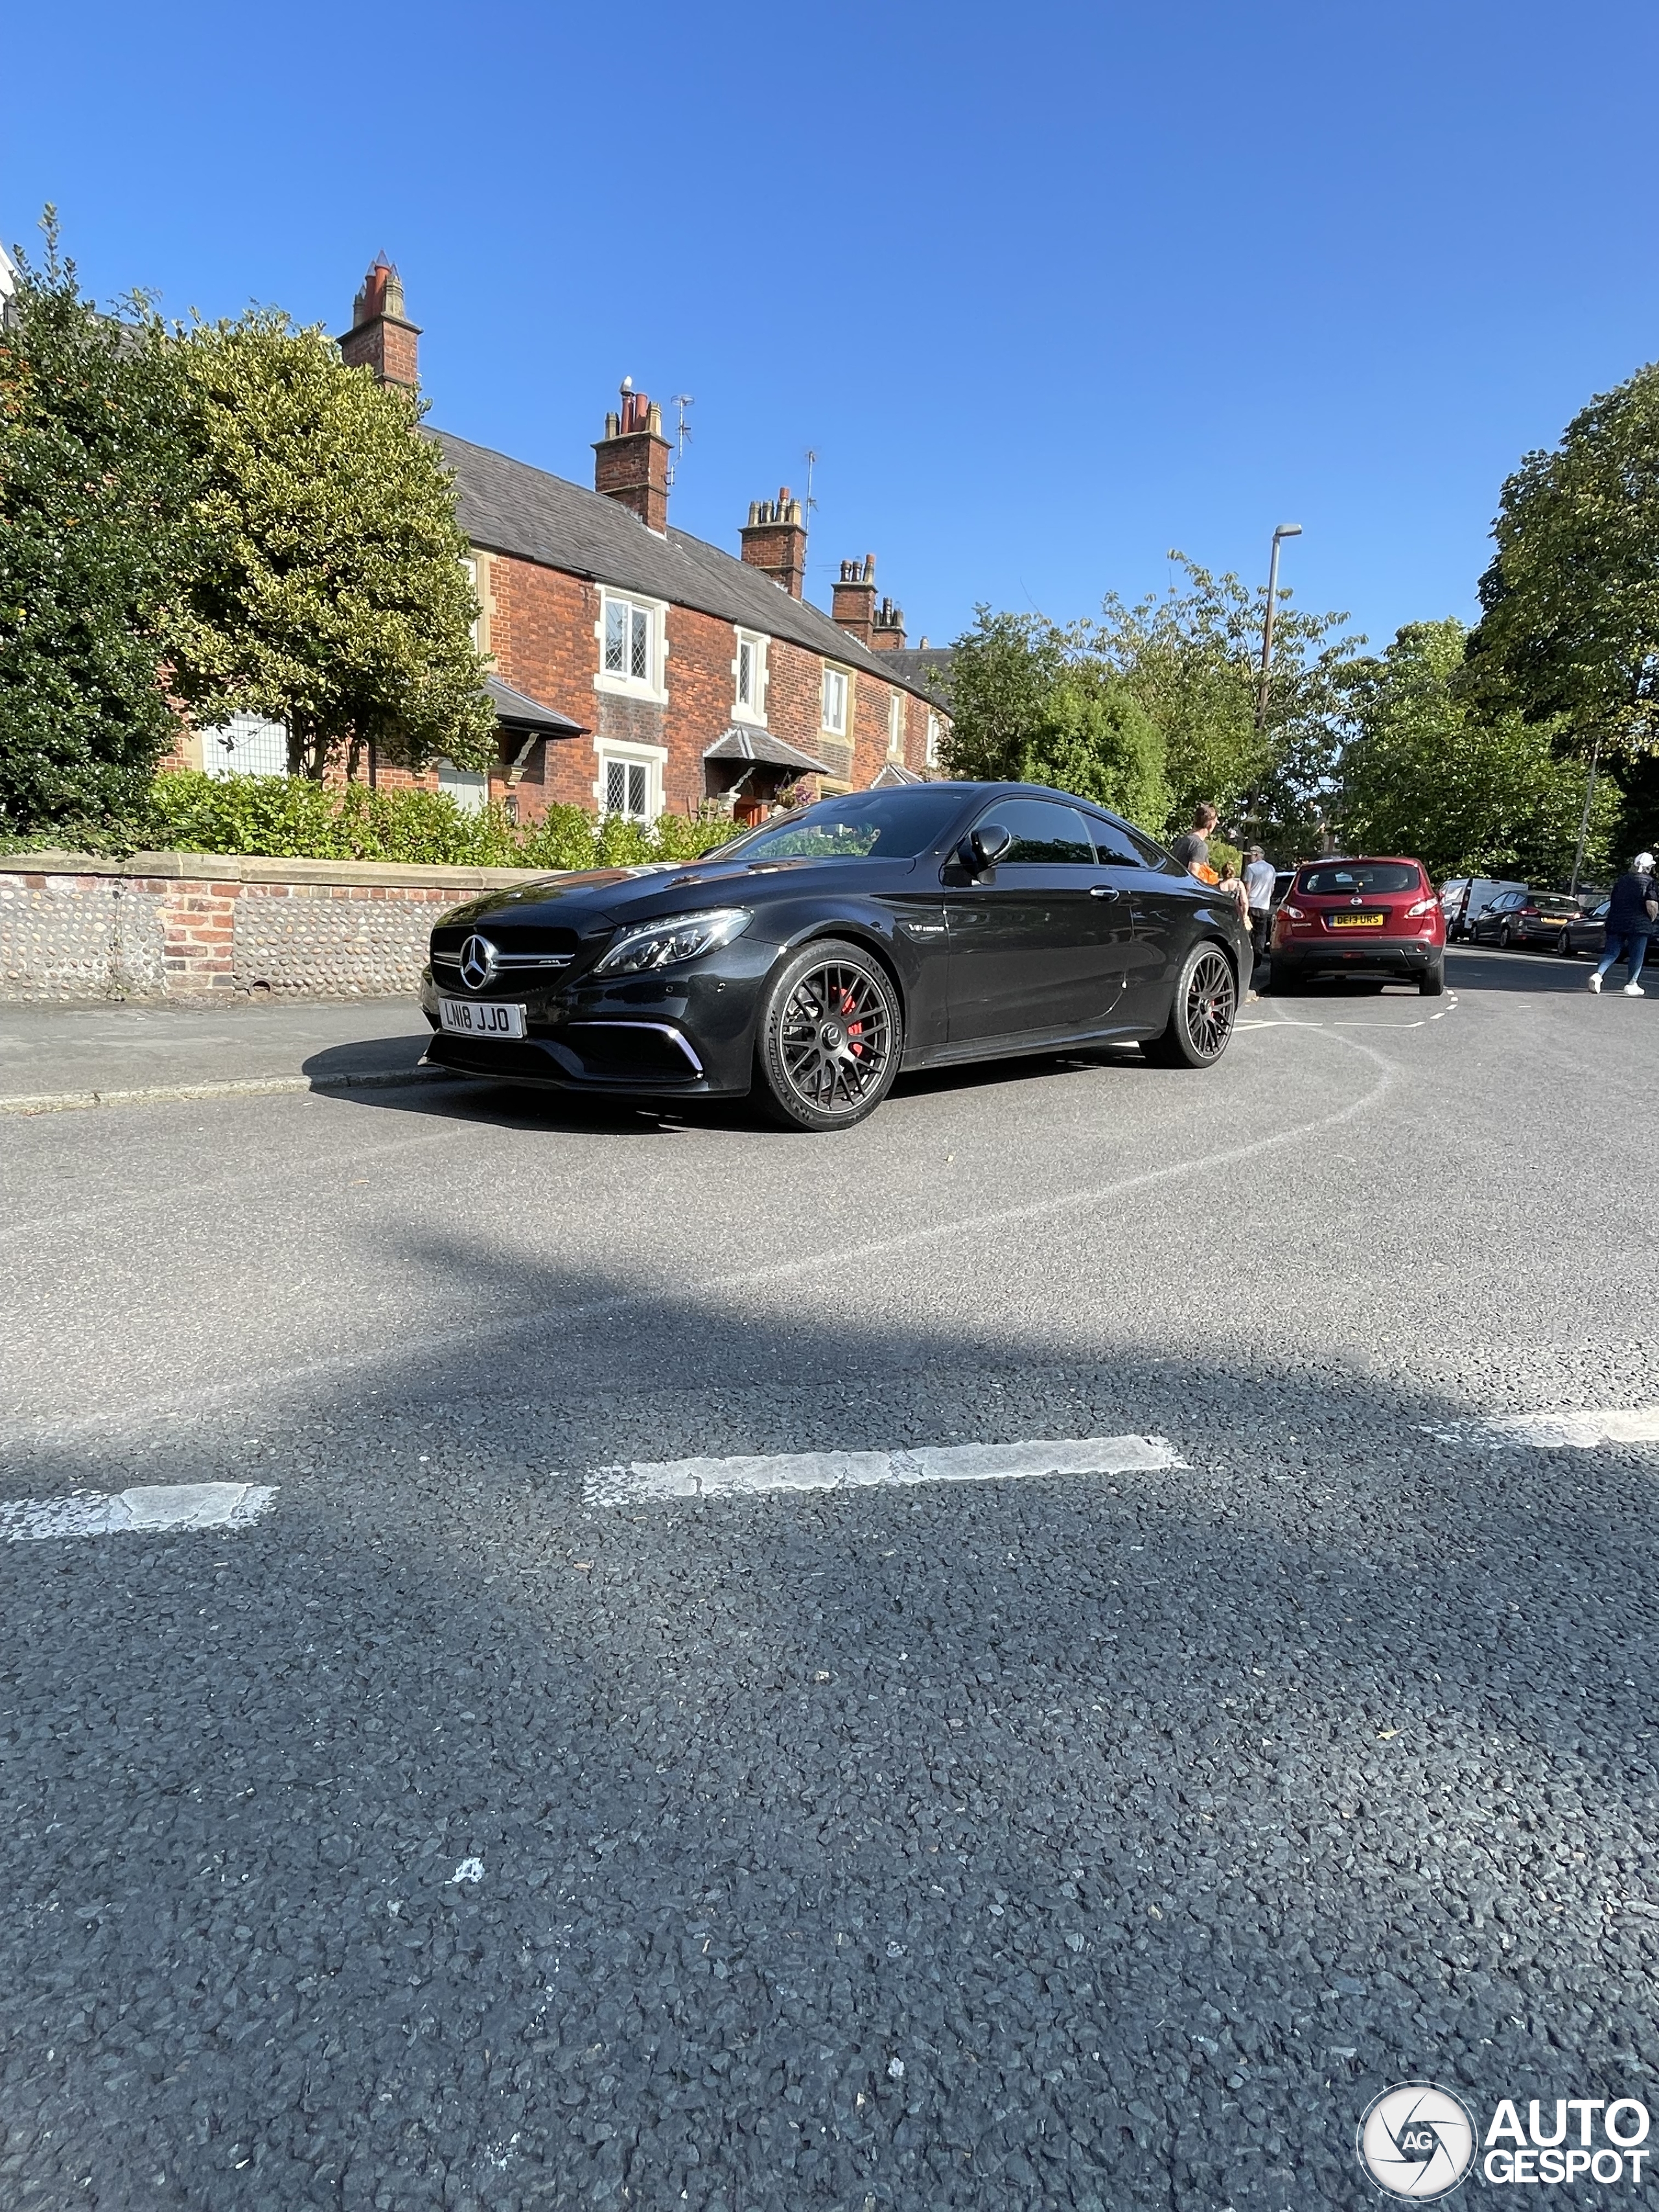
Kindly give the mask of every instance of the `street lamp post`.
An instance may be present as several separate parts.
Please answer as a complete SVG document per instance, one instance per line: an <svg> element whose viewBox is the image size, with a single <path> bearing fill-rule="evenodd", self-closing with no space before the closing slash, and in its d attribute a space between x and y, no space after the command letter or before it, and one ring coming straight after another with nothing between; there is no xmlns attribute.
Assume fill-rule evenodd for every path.
<svg viewBox="0 0 1659 2212"><path fill-rule="evenodd" d="M1302 534L1302 526L1292 522L1279 525L1273 534L1267 600L1264 620L1256 716L1257 732L1265 732L1270 687L1272 653L1275 622L1277 584L1281 540Z"/></svg>

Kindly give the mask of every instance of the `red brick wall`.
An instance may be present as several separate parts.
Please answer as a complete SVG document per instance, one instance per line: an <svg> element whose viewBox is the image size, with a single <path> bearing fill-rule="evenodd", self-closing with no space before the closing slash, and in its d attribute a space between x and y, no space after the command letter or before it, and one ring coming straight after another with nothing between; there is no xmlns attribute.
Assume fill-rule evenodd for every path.
<svg viewBox="0 0 1659 2212"><path fill-rule="evenodd" d="M734 722L736 629L722 619L674 605L665 611L667 706L600 692L595 687L602 596L599 586L560 571L497 553L481 564L480 589L487 593L487 642L502 681L582 725L586 735L535 745L513 794L521 818L534 821L553 803L593 808L598 765L594 738L605 734L666 746L664 801L675 812L694 811L705 793L704 750ZM768 646L767 729L830 766L834 781L860 787L871 783L889 758L888 708L892 687L873 674L848 668L853 699L851 753L821 734L823 658L817 653L774 636ZM913 698L907 706L906 764L919 773L924 769L927 709ZM378 763L375 780L380 787L437 787L436 770L417 776L388 763ZM507 797L507 768L518 743L508 732L489 787L493 799Z"/></svg>

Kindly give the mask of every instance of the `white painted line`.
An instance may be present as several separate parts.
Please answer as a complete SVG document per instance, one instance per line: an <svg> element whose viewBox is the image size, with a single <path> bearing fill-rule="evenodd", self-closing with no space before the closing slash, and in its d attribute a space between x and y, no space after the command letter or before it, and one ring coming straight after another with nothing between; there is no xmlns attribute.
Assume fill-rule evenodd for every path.
<svg viewBox="0 0 1659 2212"><path fill-rule="evenodd" d="M1006 1480L1059 1475L1091 1475L1174 1468L1186 1465L1164 1439L1135 1435L1107 1437L924 1448L908 1451L833 1451L641 1462L596 1469L584 1480L584 1502L598 1505L757 1495L780 1491L836 1490L944 1482Z"/></svg>
<svg viewBox="0 0 1659 2212"><path fill-rule="evenodd" d="M199 1485L142 1486L115 1494L79 1492L64 1498L0 1501L0 1536L9 1542L124 1532L154 1533L173 1530L235 1529L247 1525L268 1510L276 1493L276 1487L239 1483L212 1483Z"/></svg>
<svg viewBox="0 0 1659 2212"><path fill-rule="evenodd" d="M1425 1431L1446 1442L1497 1450L1517 1444L1543 1449L1594 1449L1605 1446L1659 1442L1659 1407L1632 1409L1570 1410L1472 1419L1437 1426L1425 1424Z"/></svg>

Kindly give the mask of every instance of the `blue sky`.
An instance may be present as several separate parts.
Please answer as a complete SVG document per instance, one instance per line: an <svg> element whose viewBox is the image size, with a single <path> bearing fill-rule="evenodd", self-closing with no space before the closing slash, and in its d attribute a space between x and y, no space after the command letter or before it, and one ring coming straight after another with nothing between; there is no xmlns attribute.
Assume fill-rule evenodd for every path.
<svg viewBox="0 0 1659 2212"><path fill-rule="evenodd" d="M1410 618L1470 611L1502 478L1525 449L1553 441L1575 409L1659 352L1659 240L1650 153L1659 10L1617 0L1288 4L986 4L506 6L301 4L256 10L74 0L10 18L0 146L0 236L27 240L49 198L92 291L155 287L167 311L224 314L258 300L342 331L363 268L384 247L403 272L437 423L580 480L623 374L655 396L696 395L672 520L732 549L750 499L805 483L806 447L818 451L809 595L826 602L836 562L872 550L916 638L953 635L979 600L1070 617L1167 581L1166 549L1257 576L1276 521L1304 523L1284 569L1301 603L1345 609L1377 641Z"/></svg>

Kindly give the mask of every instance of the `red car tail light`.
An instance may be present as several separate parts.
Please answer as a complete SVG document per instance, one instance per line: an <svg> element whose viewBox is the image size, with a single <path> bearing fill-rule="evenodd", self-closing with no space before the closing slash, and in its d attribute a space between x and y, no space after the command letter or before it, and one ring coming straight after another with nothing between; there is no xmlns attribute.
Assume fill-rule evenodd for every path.
<svg viewBox="0 0 1659 2212"><path fill-rule="evenodd" d="M1434 911L1440 906L1438 896L1430 896L1420 899L1406 909L1407 918L1419 918Z"/></svg>
<svg viewBox="0 0 1659 2212"><path fill-rule="evenodd" d="M1279 911L1287 920L1293 921L1300 921L1308 918L1306 912L1287 901L1281 905Z"/></svg>

